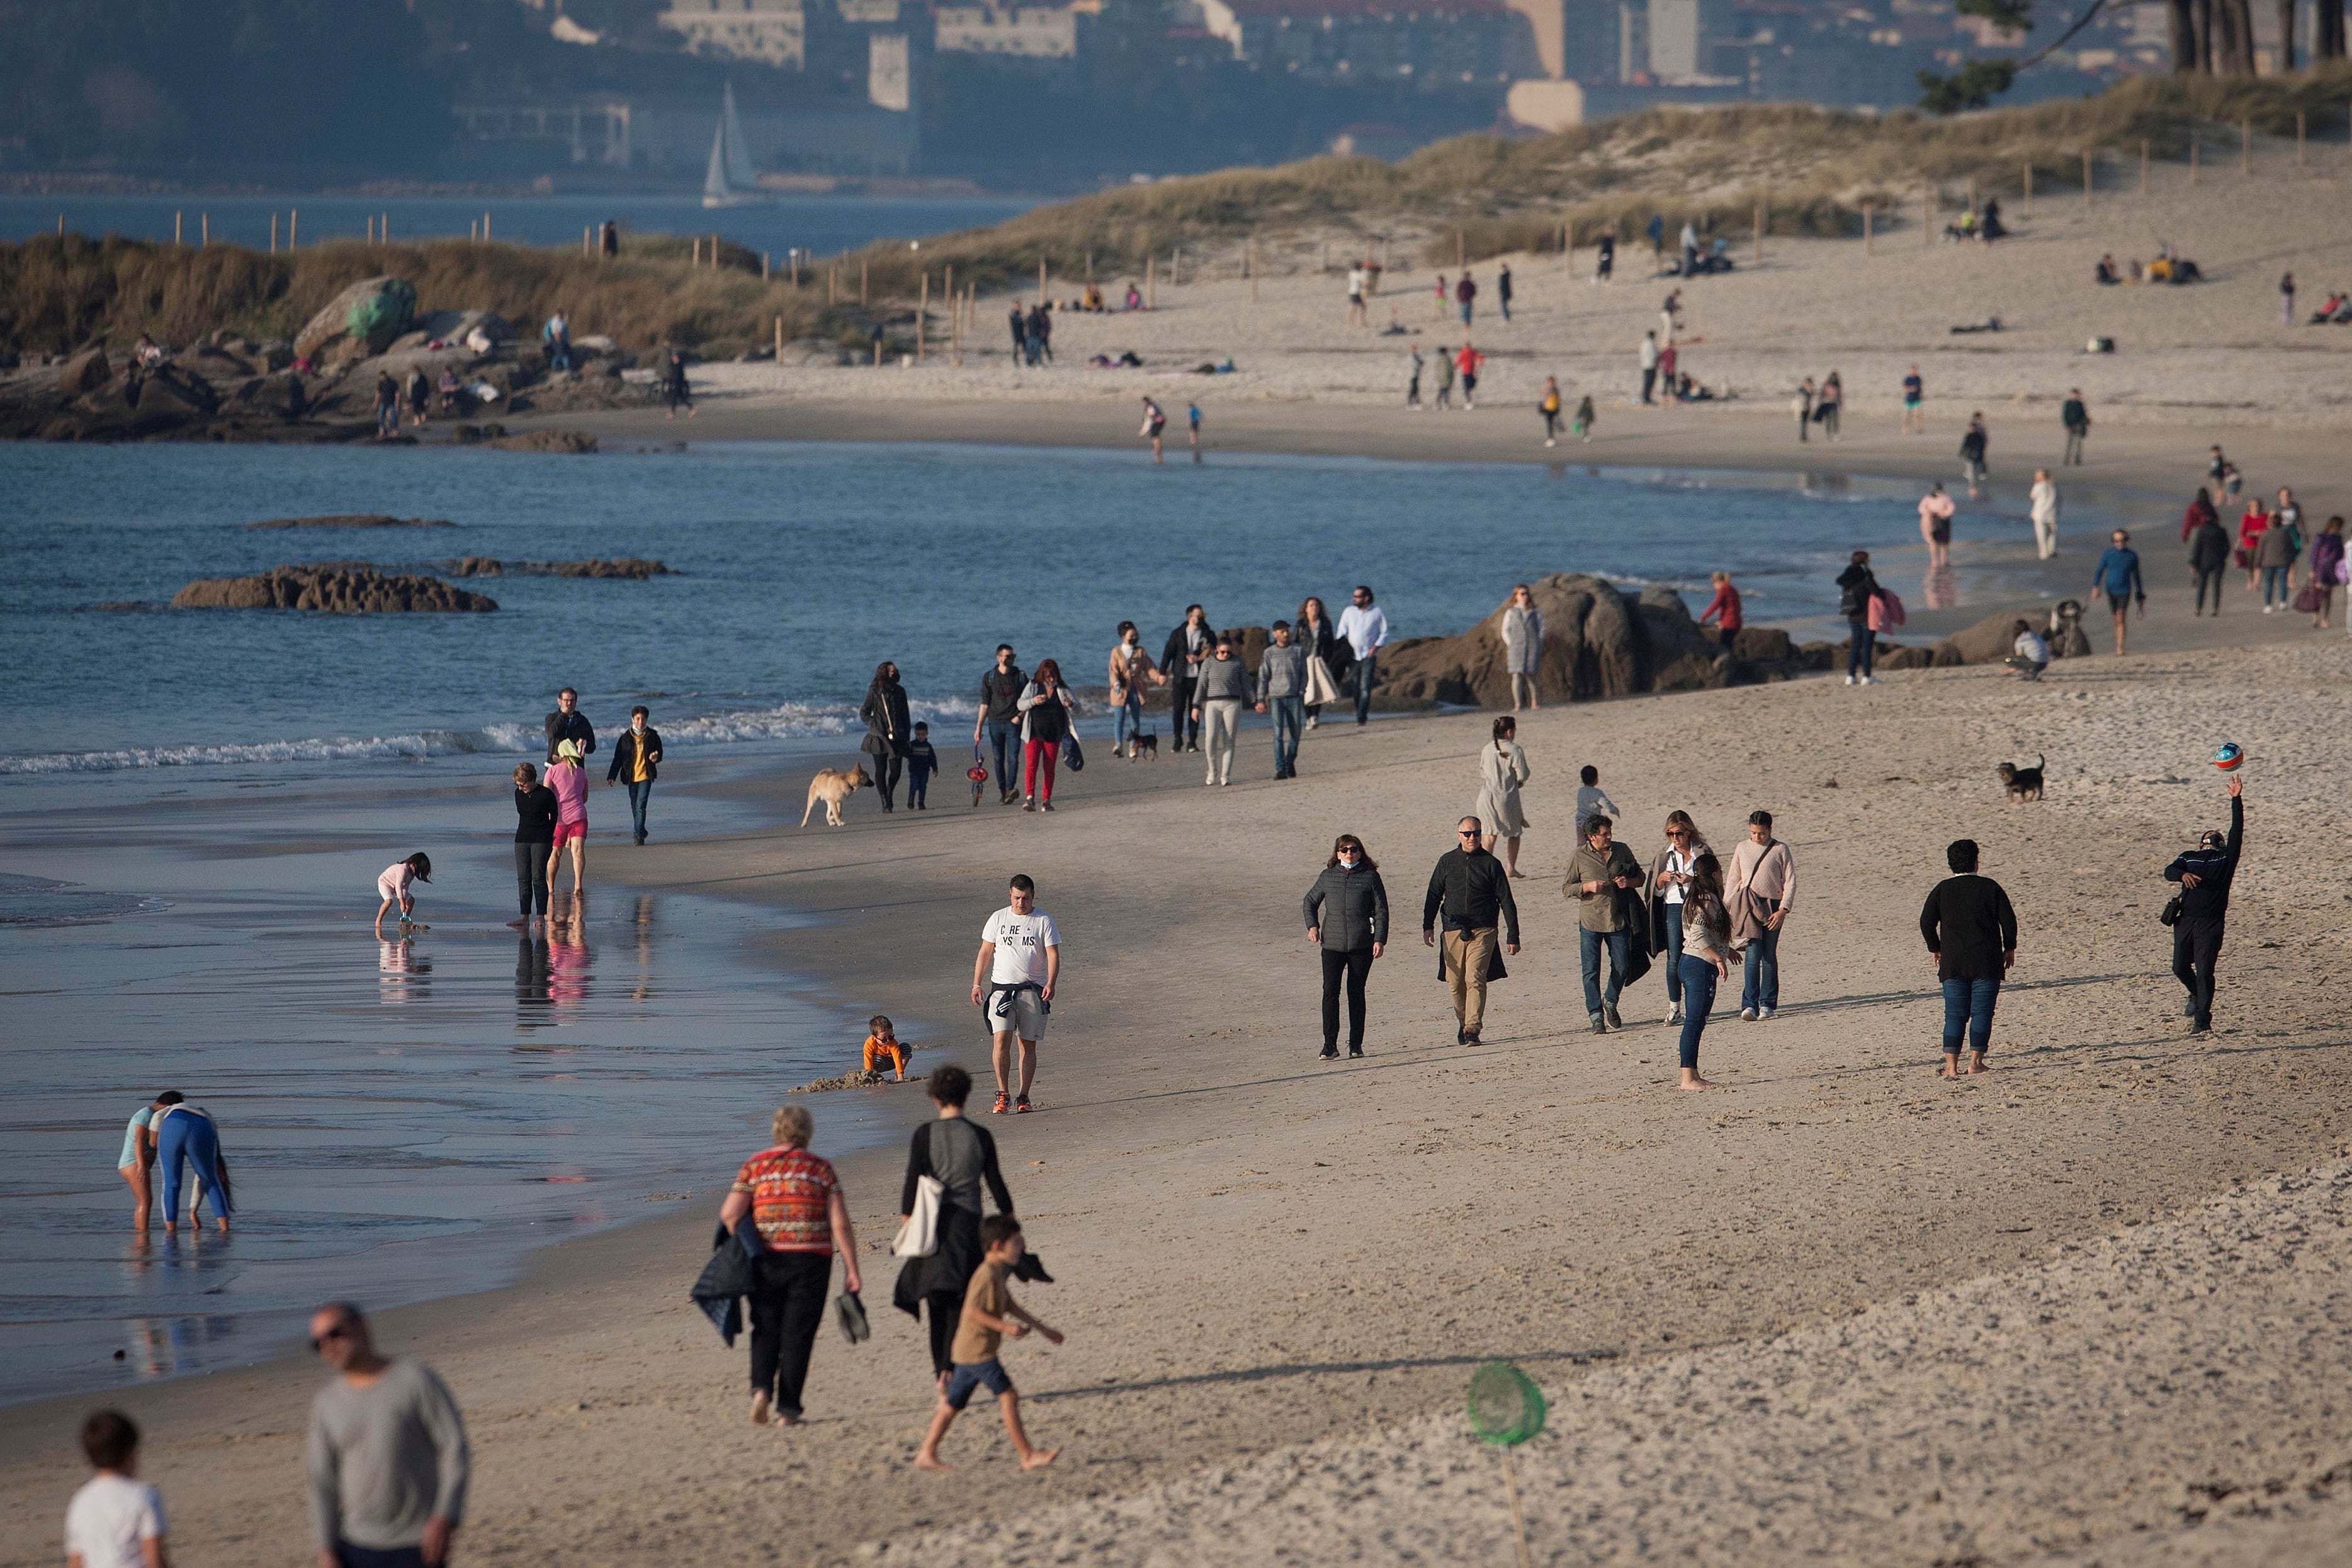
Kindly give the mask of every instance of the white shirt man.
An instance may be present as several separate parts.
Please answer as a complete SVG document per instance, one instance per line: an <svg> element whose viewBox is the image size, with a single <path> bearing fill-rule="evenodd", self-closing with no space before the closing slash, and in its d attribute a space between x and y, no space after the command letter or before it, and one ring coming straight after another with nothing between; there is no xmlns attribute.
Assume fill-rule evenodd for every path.
<svg viewBox="0 0 2352 1568"><path fill-rule="evenodd" d="M1377 650L1390 640L1388 623L1369 586L1360 585L1353 591L1351 605L1342 611L1336 624L1337 632L1349 643L1356 659L1353 676L1357 724L1367 724L1370 701L1374 678Z"/></svg>
<svg viewBox="0 0 2352 1568"><path fill-rule="evenodd" d="M1025 874L1012 878L1009 904L985 922L972 975L971 1001L983 1009L992 1037L992 1060L997 1087L994 1111L1029 1112L1037 1051L1058 981L1060 937L1054 918L1035 907L1034 883ZM1014 1040L1019 1042L1017 1099L1008 1102L1008 1076Z"/></svg>
<svg viewBox="0 0 2352 1568"><path fill-rule="evenodd" d="M2034 482L2029 493L2030 517L2035 533L2039 559L2051 559L2056 552L2060 499L2058 489L2046 469L2037 469Z"/></svg>

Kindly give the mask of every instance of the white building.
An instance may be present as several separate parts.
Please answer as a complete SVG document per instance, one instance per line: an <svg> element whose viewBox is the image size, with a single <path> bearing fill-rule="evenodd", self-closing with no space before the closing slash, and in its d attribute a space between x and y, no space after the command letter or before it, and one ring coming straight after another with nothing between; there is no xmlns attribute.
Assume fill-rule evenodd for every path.
<svg viewBox="0 0 2352 1568"><path fill-rule="evenodd" d="M673 0L672 8L658 15L658 25L684 35L688 47L693 52L756 60L785 68L803 69L806 59L806 17L802 0Z"/></svg>
<svg viewBox="0 0 2352 1568"><path fill-rule="evenodd" d="M983 5L937 6L934 48L940 52L961 52L1044 58L1072 58L1076 55L1076 8L1068 6L1001 6Z"/></svg>

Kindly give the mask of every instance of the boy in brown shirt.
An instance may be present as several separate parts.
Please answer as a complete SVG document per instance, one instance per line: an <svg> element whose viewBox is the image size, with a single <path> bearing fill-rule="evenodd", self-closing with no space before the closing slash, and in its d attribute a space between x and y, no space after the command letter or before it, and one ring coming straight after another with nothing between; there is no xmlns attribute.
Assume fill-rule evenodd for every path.
<svg viewBox="0 0 2352 1568"><path fill-rule="evenodd" d="M938 1446L977 1387L984 1385L997 1395L1006 1430L1025 1470L1052 1464L1060 1450L1039 1450L1029 1443L1019 1416L1017 1393L997 1357L1003 1335L1023 1338L1033 1327L1051 1343L1061 1344L1065 1337L1018 1305L1010 1293L1008 1279L1026 1249L1018 1219L1000 1213L982 1219L980 1230L985 1257L969 1283L959 1325L950 1348L952 1373L914 1463L918 1469L948 1469L938 1457Z"/></svg>

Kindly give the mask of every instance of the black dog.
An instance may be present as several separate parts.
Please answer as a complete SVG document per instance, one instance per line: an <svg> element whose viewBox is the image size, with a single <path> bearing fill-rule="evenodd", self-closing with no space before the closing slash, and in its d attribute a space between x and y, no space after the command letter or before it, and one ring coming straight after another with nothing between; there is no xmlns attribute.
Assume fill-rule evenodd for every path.
<svg viewBox="0 0 2352 1568"><path fill-rule="evenodd" d="M1133 760L1139 755L1150 755L1155 762L1158 758L1158 738L1156 734L1134 736L1129 744L1129 760Z"/></svg>
<svg viewBox="0 0 2352 1568"><path fill-rule="evenodd" d="M2021 768L2008 761L1997 766L1996 775L2004 785L2010 801L2021 801L2030 798L2037 801L2042 799L2045 758L2038 753L2036 765L2032 768Z"/></svg>

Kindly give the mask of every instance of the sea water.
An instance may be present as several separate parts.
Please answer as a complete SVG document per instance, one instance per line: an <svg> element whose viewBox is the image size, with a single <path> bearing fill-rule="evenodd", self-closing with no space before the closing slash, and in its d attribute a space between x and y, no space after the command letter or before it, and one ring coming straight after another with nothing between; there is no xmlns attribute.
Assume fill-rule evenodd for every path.
<svg viewBox="0 0 2352 1568"><path fill-rule="evenodd" d="M12 674L0 755L0 1049L11 1094L0 1115L0 1400L238 1364L284 1344L316 1299L409 1301L509 1279L528 1248L708 1195L759 1144L778 1088L843 1070L857 1037L851 1008L775 967L781 915L681 894L592 890L581 919L551 935L511 933L509 768L541 754L541 720L566 683L608 738L642 700L666 737L656 835L688 836L755 827L736 795L698 788L767 768L780 750L851 755L857 704L877 661L894 660L950 758L997 641L1097 684L1118 620L1137 620L1152 650L1195 600L1221 624L1271 622L1316 592L1336 610L1356 582L1373 584L1399 637L1457 632L1490 612L1514 581L1570 569L1704 593L1710 569L1733 572L1753 622L1822 623L1846 553L1916 538L1909 487L1540 466L1220 456L1154 469L1132 452L749 444L651 447L574 458L429 448L19 445L0 450L0 657ZM467 554L527 561L653 556L673 571L644 581L510 576L470 580L496 612L400 617L164 609L187 580L328 559L430 573ZM114 1158L130 1113L170 1087L217 1113L241 1210L233 1234L132 1235ZM414 939L372 936L374 873L419 847L436 856ZM435 529L250 529L257 519L350 511L449 521ZM847 1095L825 1102L820 1145L837 1153L884 1107ZM615 853L616 795L597 794L598 855Z"/></svg>

